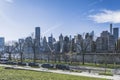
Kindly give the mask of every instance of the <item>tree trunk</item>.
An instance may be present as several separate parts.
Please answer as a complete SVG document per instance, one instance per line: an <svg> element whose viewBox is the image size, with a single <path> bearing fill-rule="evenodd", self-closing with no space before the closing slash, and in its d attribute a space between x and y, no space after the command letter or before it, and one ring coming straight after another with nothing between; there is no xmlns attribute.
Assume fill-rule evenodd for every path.
<svg viewBox="0 0 120 80"><path fill-rule="evenodd" d="M9 60L11 60L11 52L9 52Z"/></svg>
<svg viewBox="0 0 120 80"><path fill-rule="evenodd" d="M54 53L54 61L56 64L57 58L56 60L57 56L56 54L58 53Z"/></svg>
<svg viewBox="0 0 120 80"><path fill-rule="evenodd" d="M84 56L85 56L83 52L82 61L82 65L84 65Z"/></svg>
<svg viewBox="0 0 120 80"><path fill-rule="evenodd" d="M48 53L48 64L50 60L49 52Z"/></svg>
<svg viewBox="0 0 120 80"><path fill-rule="evenodd" d="M33 62L36 63L36 57L35 48L34 50L34 57Z"/></svg>
<svg viewBox="0 0 120 80"><path fill-rule="evenodd" d="M61 56L59 52L58 57L59 64L61 61Z"/></svg>
<svg viewBox="0 0 120 80"><path fill-rule="evenodd" d="M23 63L23 53L21 51L21 55L20 53L21 57L20 58L21 63Z"/></svg>
<svg viewBox="0 0 120 80"><path fill-rule="evenodd" d="M71 54L70 62L72 65L73 61L73 54Z"/></svg>

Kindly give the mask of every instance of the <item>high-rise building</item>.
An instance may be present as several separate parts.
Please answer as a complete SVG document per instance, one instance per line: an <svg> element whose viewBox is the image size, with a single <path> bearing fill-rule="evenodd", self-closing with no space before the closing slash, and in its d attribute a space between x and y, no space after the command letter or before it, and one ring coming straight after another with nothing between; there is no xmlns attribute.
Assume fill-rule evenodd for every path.
<svg viewBox="0 0 120 80"><path fill-rule="evenodd" d="M42 45L43 43L43 51L45 52L49 51L48 50L47 40L45 36L43 39Z"/></svg>
<svg viewBox="0 0 120 80"><path fill-rule="evenodd" d="M52 33L50 37L48 37L48 42L49 48L53 49L54 45L55 40L56 42L55 37L54 39Z"/></svg>
<svg viewBox="0 0 120 80"><path fill-rule="evenodd" d="M104 31L101 33L102 41L102 49L105 53L108 49L108 40L110 33L108 31Z"/></svg>
<svg viewBox="0 0 120 80"><path fill-rule="evenodd" d="M68 53L70 49L70 40L68 36L65 36L64 39L64 52Z"/></svg>
<svg viewBox="0 0 120 80"><path fill-rule="evenodd" d="M109 52L113 52L115 49L115 39L113 35L109 35L108 40L108 50Z"/></svg>
<svg viewBox="0 0 120 80"><path fill-rule="evenodd" d="M93 43L92 45L93 42L94 32L90 33L86 33L86 36L84 40L84 47L86 47L86 52L92 52L92 47Z"/></svg>
<svg viewBox="0 0 120 80"><path fill-rule="evenodd" d="M3 51L4 49L4 44L5 40L4 37L0 37L0 51Z"/></svg>
<svg viewBox="0 0 120 80"><path fill-rule="evenodd" d="M59 37L60 47L60 53L65 52L63 51L64 45L63 34L62 36L62 33Z"/></svg>
<svg viewBox="0 0 120 80"><path fill-rule="evenodd" d="M96 52L101 52L102 50L102 37L97 37L96 42Z"/></svg>
<svg viewBox="0 0 120 80"><path fill-rule="evenodd" d="M93 40L94 38L94 31L93 31L89 34L91 39Z"/></svg>
<svg viewBox="0 0 120 80"><path fill-rule="evenodd" d="M20 43L24 43L25 40L23 39L19 39L18 42Z"/></svg>
<svg viewBox="0 0 120 80"><path fill-rule="evenodd" d="M119 28L113 28L113 35L115 39L115 41L117 41L119 36Z"/></svg>
<svg viewBox="0 0 120 80"><path fill-rule="evenodd" d="M110 33L112 36L112 24L110 24Z"/></svg>
<svg viewBox="0 0 120 80"><path fill-rule="evenodd" d="M34 54L33 55L33 50L31 42L31 39L32 41L31 37L26 37L26 39L24 41L26 45L24 47L24 54L25 52L24 57L27 58L32 59Z"/></svg>
<svg viewBox="0 0 120 80"><path fill-rule="evenodd" d="M53 36L52 33L50 37L48 37L48 43L53 44Z"/></svg>
<svg viewBox="0 0 120 80"><path fill-rule="evenodd" d="M113 52L115 49L115 39L113 35L112 35L107 31L103 31L101 34L101 36L97 38L96 43L96 51L99 52Z"/></svg>
<svg viewBox="0 0 120 80"><path fill-rule="evenodd" d="M35 38L36 42L34 43L38 44L36 46L36 54L39 54L40 52L40 46L41 48L40 39L40 27L36 27L35 30ZM37 55L37 57L38 57L38 56Z"/></svg>
<svg viewBox="0 0 120 80"><path fill-rule="evenodd" d="M35 38L40 44L40 27L36 27L35 30Z"/></svg>

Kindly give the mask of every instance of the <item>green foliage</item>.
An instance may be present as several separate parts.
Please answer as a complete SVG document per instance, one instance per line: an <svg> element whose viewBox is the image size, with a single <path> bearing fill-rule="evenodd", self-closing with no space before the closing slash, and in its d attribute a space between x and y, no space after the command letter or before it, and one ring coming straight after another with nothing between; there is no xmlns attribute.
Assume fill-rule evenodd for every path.
<svg viewBox="0 0 120 80"><path fill-rule="evenodd" d="M0 80L107 80L105 79L91 78L87 77L77 76L70 75L58 74L54 73L42 72L31 71L23 70L18 70L8 69L4 69L4 67L0 67Z"/></svg>

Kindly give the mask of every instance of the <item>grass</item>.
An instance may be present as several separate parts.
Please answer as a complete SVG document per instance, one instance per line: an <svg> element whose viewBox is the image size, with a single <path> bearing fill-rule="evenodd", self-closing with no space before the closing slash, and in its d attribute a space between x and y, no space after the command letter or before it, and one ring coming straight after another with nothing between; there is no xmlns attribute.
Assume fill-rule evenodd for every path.
<svg viewBox="0 0 120 80"><path fill-rule="evenodd" d="M42 72L31 71L23 70L18 70L8 69L4 69L4 67L0 67L0 80L107 80L105 79L93 78L78 76L69 75L59 74L54 73Z"/></svg>
<svg viewBox="0 0 120 80"><path fill-rule="evenodd" d="M116 68L120 68L120 64L110 64L104 65L106 64L100 64L90 63L86 63L83 65L79 65L82 66L87 66L94 67L103 68L107 67L105 68L115 69Z"/></svg>
<svg viewBox="0 0 120 80"><path fill-rule="evenodd" d="M109 76L113 76L113 74L111 73L106 73L108 72L104 73L106 72L102 73L99 73L99 75L104 75Z"/></svg>

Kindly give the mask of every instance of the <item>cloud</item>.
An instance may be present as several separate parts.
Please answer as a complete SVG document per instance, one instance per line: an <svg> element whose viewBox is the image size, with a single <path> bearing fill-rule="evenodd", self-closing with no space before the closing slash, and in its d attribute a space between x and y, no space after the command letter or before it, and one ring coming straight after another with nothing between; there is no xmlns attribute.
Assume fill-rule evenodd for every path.
<svg viewBox="0 0 120 80"><path fill-rule="evenodd" d="M102 2L104 1L102 0L97 0L92 2L87 6L91 7L89 6L93 6Z"/></svg>
<svg viewBox="0 0 120 80"><path fill-rule="evenodd" d="M89 15L90 18L94 21L98 23L120 23L120 10L115 11L109 10L101 10L103 11L99 11L101 12L93 15Z"/></svg>
<svg viewBox="0 0 120 80"><path fill-rule="evenodd" d="M51 32L51 31L56 29L62 26L62 24L58 24L56 25L52 27L51 27L41 34L44 35L49 32Z"/></svg>
<svg viewBox="0 0 120 80"><path fill-rule="evenodd" d="M13 3L15 1L11 0L4 0L9 3Z"/></svg>

